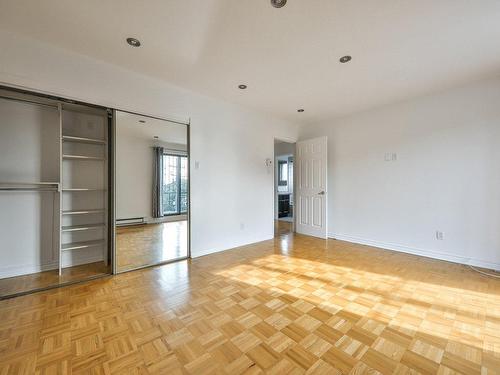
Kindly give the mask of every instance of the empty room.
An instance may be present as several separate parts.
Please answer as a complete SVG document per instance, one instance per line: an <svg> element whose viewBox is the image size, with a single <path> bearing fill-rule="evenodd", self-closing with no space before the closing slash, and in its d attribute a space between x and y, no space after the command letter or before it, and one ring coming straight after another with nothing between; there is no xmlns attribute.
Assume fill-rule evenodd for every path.
<svg viewBox="0 0 500 375"><path fill-rule="evenodd" d="M0 0L0 374L229 374L381 374L500 375L500 0L379 0L148 0Z"/></svg>

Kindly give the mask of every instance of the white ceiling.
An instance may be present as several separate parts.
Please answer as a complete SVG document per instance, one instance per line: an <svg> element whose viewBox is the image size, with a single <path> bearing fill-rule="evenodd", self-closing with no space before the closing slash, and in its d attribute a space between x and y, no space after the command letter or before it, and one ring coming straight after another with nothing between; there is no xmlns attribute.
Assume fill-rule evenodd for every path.
<svg viewBox="0 0 500 375"><path fill-rule="evenodd" d="M495 75L500 72L500 0L289 0L285 8L277 9L271 7L269 0L34 0L0 0L0 27L168 81L179 86L272 113L293 120L315 121L354 112ZM129 35L141 39L143 47L130 48L124 41ZM349 64L339 64L338 59L346 53L354 57ZM241 82L249 85L246 91L236 89ZM301 114L295 112L299 107L307 110Z"/></svg>
<svg viewBox="0 0 500 375"><path fill-rule="evenodd" d="M159 141L181 145L187 145L187 126L167 121L120 111L117 111L116 122L117 130L117 134L126 134L130 137L151 141L152 144L156 142L155 136ZM144 120L144 123L139 122Z"/></svg>

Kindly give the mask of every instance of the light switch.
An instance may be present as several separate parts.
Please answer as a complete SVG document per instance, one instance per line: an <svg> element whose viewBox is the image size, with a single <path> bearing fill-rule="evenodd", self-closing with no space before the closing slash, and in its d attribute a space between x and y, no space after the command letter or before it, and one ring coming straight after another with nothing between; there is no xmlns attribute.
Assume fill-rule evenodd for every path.
<svg viewBox="0 0 500 375"><path fill-rule="evenodd" d="M385 153L384 158L384 160L387 162L392 161L396 161L397 159L397 154L395 153Z"/></svg>
<svg viewBox="0 0 500 375"><path fill-rule="evenodd" d="M194 164L195 169L199 169L200 163L199 161L195 161L195 166Z"/></svg>

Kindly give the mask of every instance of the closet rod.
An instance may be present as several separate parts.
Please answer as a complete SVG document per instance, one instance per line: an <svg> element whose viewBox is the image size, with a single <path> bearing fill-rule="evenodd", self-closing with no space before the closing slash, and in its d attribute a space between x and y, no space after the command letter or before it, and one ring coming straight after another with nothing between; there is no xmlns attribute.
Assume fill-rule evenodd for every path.
<svg viewBox="0 0 500 375"><path fill-rule="evenodd" d="M55 104L42 103L31 100L26 99L16 98L0 95L0 98L3 99L8 100L25 103L29 103L31 104L49 107L57 109L59 107Z"/></svg>

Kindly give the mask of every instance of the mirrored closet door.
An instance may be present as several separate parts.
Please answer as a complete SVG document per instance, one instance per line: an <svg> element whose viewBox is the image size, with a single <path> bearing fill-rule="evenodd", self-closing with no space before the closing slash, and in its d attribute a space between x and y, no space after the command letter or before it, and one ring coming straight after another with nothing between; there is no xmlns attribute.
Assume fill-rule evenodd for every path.
<svg viewBox="0 0 500 375"><path fill-rule="evenodd" d="M188 236L189 201L188 144L188 125L124 112L115 111L115 131L116 153L115 160L116 178L116 272L123 272L144 267L187 258L189 253Z"/></svg>
<svg viewBox="0 0 500 375"><path fill-rule="evenodd" d="M111 273L112 212L109 207L111 186L110 161L110 132L113 114L108 109L6 89L0 89L0 298L7 297L98 277Z"/></svg>

